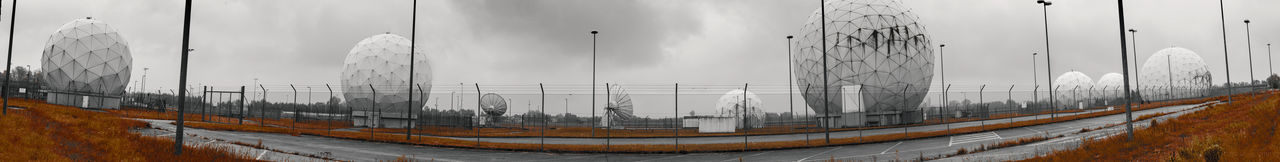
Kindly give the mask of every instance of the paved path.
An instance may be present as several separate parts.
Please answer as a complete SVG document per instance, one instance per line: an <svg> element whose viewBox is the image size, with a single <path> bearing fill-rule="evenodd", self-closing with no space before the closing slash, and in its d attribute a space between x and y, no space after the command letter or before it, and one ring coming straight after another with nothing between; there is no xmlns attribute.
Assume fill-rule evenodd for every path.
<svg viewBox="0 0 1280 162"><path fill-rule="evenodd" d="M810 161L834 159L872 160L913 159L922 156L933 156L953 153L960 148L974 148L984 144L988 145L1005 140L1041 135L1073 134L1083 128L1094 128L1124 121L1123 113L1094 118L1041 125L952 136L865 144L795 149L721 153L662 154L573 154L551 153L504 151L417 146L357 141L311 136L293 136L280 134L222 131L212 131L197 129L188 129L189 133L204 137L226 141L238 141L255 144L259 139L265 145L271 148L304 153L328 153L340 160L368 161L383 160L390 160L403 155L410 159L446 161L658 161L748 161ZM1168 112L1194 108L1194 105L1180 105L1134 112L1134 117L1159 112ZM856 137L856 132L832 133L833 137ZM921 130L938 130L937 126L921 126ZM902 128L894 128L879 133L895 133ZM752 137L763 141L772 137L768 136ZM953 124L953 127L964 127L966 123ZM739 143L741 137L728 137ZM681 143L697 141L682 138ZM152 124L167 125L167 122L152 122ZM650 140L670 140L668 139L646 139ZM878 131L865 131L869 134Z"/></svg>

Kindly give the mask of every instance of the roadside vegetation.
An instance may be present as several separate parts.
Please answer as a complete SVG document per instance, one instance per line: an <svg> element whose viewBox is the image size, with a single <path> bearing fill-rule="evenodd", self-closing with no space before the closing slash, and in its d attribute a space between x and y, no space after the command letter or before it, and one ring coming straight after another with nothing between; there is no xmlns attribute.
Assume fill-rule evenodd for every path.
<svg viewBox="0 0 1280 162"><path fill-rule="evenodd" d="M41 101L18 99L10 99L10 105L26 108L8 110L8 114L0 117L0 143L0 161L255 161L245 152L234 151L228 146L207 145L195 147L185 145L183 155L174 155L174 140L167 138L149 137L130 132L131 129L148 127L146 122L124 119L112 114L96 112L72 107L46 104Z"/></svg>
<svg viewBox="0 0 1280 162"><path fill-rule="evenodd" d="M907 134L893 134L831 139L831 143L826 143L825 139L816 136L810 140L767 142L755 142L749 143L745 146L741 143L709 144L682 144L678 146L670 144L634 144L606 146L602 145L536 144L499 143L470 140L465 138L455 139L437 137L417 136L407 139L403 129L375 129L370 133L368 128L361 131L332 131L321 129L293 129L278 126L240 125L199 122L187 122L186 126L196 128L227 131L238 131L319 136L355 140L444 147L531 151L564 152L610 152L623 153L726 152L748 150L764 150L813 147L883 142L944 136L951 134L973 133L993 130L1013 128L1057 122L1076 120L1123 113L1123 109L1110 110L1069 116L1060 116L1054 119L1045 118L1011 123L994 124L982 126L952 128L949 132L945 130L924 132L915 132ZM1167 106L1193 104L1225 99L1225 97L1214 97L1210 98L1144 104L1141 108L1134 111L1163 107ZM476 130L464 129L457 129L449 130L436 128L440 131L453 132L461 137L474 136ZM527 135L541 133L535 130L523 132ZM625 136L627 132L611 132L615 135ZM1029 139L1022 142L1029 142L1044 139ZM596 134L604 134L602 130L597 130ZM575 130L581 133L590 129ZM664 137L670 137L669 129ZM485 131L480 134L494 133ZM423 128L428 131L433 128Z"/></svg>
<svg viewBox="0 0 1280 162"><path fill-rule="evenodd" d="M1280 98L1276 97L1276 90L1254 96L1248 95L1237 95L1232 103L1218 105L1163 121L1152 120L1148 128L1134 131L1135 140L1131 141L1123 134L1096 140L1085 140L1079 149L1057 151L1049 155L1036 157L1024 161L1095 161L1099 160L1112 161L1273 161L1280 158L1280 135L1276 134L1280 119Z"/></svg>

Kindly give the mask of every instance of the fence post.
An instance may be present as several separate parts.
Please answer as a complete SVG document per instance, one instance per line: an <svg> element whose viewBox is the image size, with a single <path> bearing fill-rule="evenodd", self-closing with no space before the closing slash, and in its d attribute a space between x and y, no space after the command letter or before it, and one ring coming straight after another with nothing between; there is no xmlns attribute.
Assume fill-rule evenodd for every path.
<svg viewBox="0 0 1280 162"><path fill-rule="evenodd" d="M265 126L265 110L267 105L268 107L268 103L266 100L268 92L268 91L263 85L259 84L260 88L263 90L262 103L260 107L260 118L259 116L260 121L259 122L260 126Z"/></svg>
<svg viewBox="0 0 1280 162"><path fill-rule="evenodd" d="M673 101L674 113L673 111L674 117L675 122L676 121L677 125L676 125L674 130L675 150L674 152L679 153L679 132L683 127L682 121L679 117L678 100L678 92L679 88L678 83L675 83L675 85L673 91L673 95L674 103Z"/></svg>
<svg viewBox="0 0 1280 162"><path fill-rule="evenodd" d="M980 131L984 131L985 129L985 120L990 117L990 113L985 102L983 97L984 97L983 93L985 89L985 84L982 84L980 88L979 95L980 99L979 102L980 108L983 112L985 117L982 118L984 119L979 119L980 121Z"/></svg>
<svg viewBox="0 0 1280 162"><path fill-rule="evenodd" d="M208 115L206 110L207 108L206 104L208 97L207 97L209 89L209 87L207 86L202 86L202 92L200 105L201 113L201 120L207 122L208 120Z"/></svg>
<svg viewBox="0 0 1280 162"><path fill-rule="evenodd" d="M943 108L944 112L938 113L943 116L942 117L942 121L946 126L946 133L949 137L951 135L950 130L950 123L947 123L946 119L947 119L948 114L949 113L944 110L947 108L948 102L946 99L948 93L951 86L949 83L944 90L943 95L944 97L942 110Z"/></svg>
<svg viewBox="0 0 1280 162"><path fill-rule="evenodd" d="M240 103L237 109L239 109L239 121L238 125L243 125L244 116L246 116L245 111L246 108L247 110L247 105L245 105L245 86L241 86L240 89Z"/></svg>
<svg viewBox="0 0 1280 162"><path fill-rule="evenodd" d="M293 129L293 131L296 131L296 123L298 120L298 116L300 115L297 108L296 109L297 103L297 91L293 84L290 84L290 86L293 90L293 95L294 99L293 104L294 104L293 109L293 115L294 119L291 123L291 129Z"/></svg>
<svg viewBox="0 0 1280 162"><path fill-rule="evenodd" d="M908 104L908 96L907 89L912 85L908 84L903 88L903 110L907 110ZM904 140L909 138L909 132L908 130L909 126L903 126L904 130ZM861 141L861 134L860 137L859 141ZM903 119L899 118L900 121ZM906 125L904 121L903 123L905 125Z"/></svg>
<svg viewBox="0 0 1280 162"><path fill-rule="evenodd" d="M479 119L481 111L481 99L483 94L481 92L478 83L475 83L476 90L477 94L477 105L475 115L476 113L476 119ZM479 146L480 144L479 128L478 125L473 125L472 128L475 132L476 146ZM479 120L475 120L475 122L479 122Z"/></svg>
<svg viewBox="0 0 1280 162"><path fill-rule="evenodd" d="M543 114L543 129L541 130L540 149L545 151L545 132L547 129L547 119L545 116L546 113L545 108L546 103L545 96L545 89L542 83L539 83L539 85L541 96L541 114Z"/></svg>
<svg viewBox="0 0 1280 162"><path fill-rule="evenodd" d="M1006 102L1006 106L1010 112L1011 111L1017 112L1015 106L1010 103L1009 102L1009 101L1013 101L1012 98L1012 89L1017 85L1011 85L1007 93L1008 97L1008 99ZM1011 113L1009 116L1009 123L1011 127L1014 122L1014 118L1018 117L1016 116Z"/></svg>
<svg viewBox="0 0 1280 162"><path fill-rule="evenodd" d="M374 126L375 122L374 117L372 113L372 110L377 109L376 105L377 103L376 96L377 98L376 88L371 84L369 84L372 93L371 94L371 106L369 110L365 113L367 121L366 126L369 127L370 136L370 140L372 141L374 137Z"/></svg>
<svg viewBox="0 0 1280 162"><path fill-rule="evenodd" d="M606 149L605 151L607 152L611 150L611 127L613 123L612 119L612 115L611 111L607 105L610 100L611 96L610 85L609 83L606 83L606 102L605 100L606 105L605 124L606 122L605 128L606 126Z"/></svg>
<svg viewBox="0 0 1280 162"><path fill-rule="evenodd" d="M744 139L743 148L743 152L747 151L748 147L749 139L749 131L750 127L748 117L747 115L748 113L749 104L747 99L748 89L749 83L744 83L743 94L742 112L743 122L743 135Z"/></svg>
<svg viewBox="0 0 1280 162"><path fill-rule="evenodd" d="M333 116L336 111L334 105L334 103L330 102L333 100L331 100L334 96L333 91L329 84L325 84L325 85L328 90L330 95L330 99L326 99L326 102L329 102L329 108L330 110L328 114L329 116L327 120L328 125L327 134L331 135L331 132L333 128L332 125L333 121L334 123L334 118Z"/></svg>

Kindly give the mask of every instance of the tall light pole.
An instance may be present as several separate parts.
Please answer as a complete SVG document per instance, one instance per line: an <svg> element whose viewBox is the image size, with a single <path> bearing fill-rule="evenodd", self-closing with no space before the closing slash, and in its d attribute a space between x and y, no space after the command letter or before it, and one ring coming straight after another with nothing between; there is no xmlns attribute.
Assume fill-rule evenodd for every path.
<svg viewBox="0 0 1280 162"><path fill-rule="evenodd" d="M1039 87L1038 86L1038 76L1036 56L1039 54L1037 53L1033 53L1033 60L1032 58L1033 66L1033 86ZM1038 100L1038 93L1036 89L1039 89L1037 88L1035 89L1033 89L1033 97L1032 101L1034 102L1034 101Z"/></svg>
<svg viewBox="0 0 1280 162"><path fill-rule="evenodd" d="M1225 24L1225 13L1223 5L1223 0L1219 0L1220 8L1220 20L1223 42L1224 65L1226 76L1226 80L1227 80L1225 85L1227 89L1227 93L1228 103L1232 102L1232 89L1229 66L1229 58L1227 44L1227 36Z"/></svg>
<svg viewBox="0 0 1280 162"><path fill-rule="evenodd" d="M1243 21L1246 26L1246 36L1248 56L1249 60L1250 78L1251 78L1249 83L1251 84L1258 80L1255 79L1253 68L1252 52L1251 43L1251 34L1250 30L1249 25L1251 21L1247 19L1243 20Z"/></svg>
<svg viewBox="0 0 1280 162"><path fill-rule="evenodd" d="M412 8L411 25L410 49L409 52L410 57L409 62L410 62L409 75L409 84L407 93L410 102L406 106L406 114L409 121L405 128L406 140L411 140L412 133L411 130L414 124L413 111L412 111L414 106L412 101L413 99L414 77L415 73L414 68L416 60L415 58L416 50L416 6L416 0L412 0L413 2ZM425 99L421 102L425 105L426 103Z"/></svg>
<svg viewBox="0 0 1280 162"><path fill-rule="evenodd" d="M823 65L823 105L824 115L827 119L823 124L826 144L830 144L830 133L831 121L829 110L829 104L830 104L828 87L829 89L829 83L828 81L829 77L828 72L830 67L827 64L827 59L826 34L825 25L826 21L825 16L825 0L819 0L820 4L820 34L823 46L821 50L823 55L822 59Z"/></svg>
<svg viewBox="0 0 1280 162"><path fill-rule="evenodd" d="M1124 28L1125 24L1124 17L1124 8L1122 0L1117 0L1118 3L1119 21L1120 35L1122 46L1121 45L1122 74L1123 72L1125 90L1129 90L1128 60L1125 52L1127 52L1127 45L1124 45L1125 39ZM1130 93L1126 93L1125 94L1126 127L1128 140L1131 141L1134 139L1132 124L1132 114L1130 106L1131 102ZM1136 43L1135 45L1135 70L1136 68ZM1132 33L1137 31L1133 29L1127 30Z"/></svg>
<svg viewBox="0 0 1280 162"><path fill-rule="evenodd" d="M192 6L192 0L186 0L185 7L182 47L179 84L178 108L178 115L175 136L175 150L174 154L179 155L182 153L183 142L182 137L185 136L183 133L184 112L186 95L186 89L180 87L187 87L186 83L187 77L188 54L192 51L189 46L191 14Z"/></svg>
<svg viewBox="0 0 1280 162"><path fill-rule="evenodd" d="M1045 0L1038 0L1037 3L1042 5L1042 12L1044 19L1045 43L1046 60L1048 84L1050 88L1049 92L1050 98L1050 103L1049 103L1051 111L1051 121L1053 120L1052 118L1056 118L1056 106L1054 100L1054 93L1055 89L1053 85L1050 45L1049 34L1047 22L1047 6L1051 6L1052 2Z"/></svg>
<svg viewBox="0 0 1280 162"><path fill-rule="evenodd" d="M945 81L945 68L944 49L946 46L946 44L940 44L939 47L939 59L940 63L939 67L941 75L940 78L941 85L947 85ZM944 110L938 114L942 115L942 122L946 124L946 114L945 110L947 106L948 102L948 91L944 90L943 93L942 109ZM949 134L949 130L948 128L948 132ZM949 128L949 123L948 126Z"/></svg>
<svg viewBox="0 0 1280 162"><path fill-rule="evenodd" d="M792 44L791 40L794 36L789 35L785 37L787 40L787 48L788 46L787 52L788 56L787 60L788 74L788 91L789 105L788 105L790 113L790 121L793 122L796 115L794 112L794 103L793 84L792 57L792 53L791 48ZM678 116L678 111L677 114Z"/></svg>
<svg viewBox="0 0 1280 162"><path fill-rule="evenodd" d="M591 122L591 136L594 137L595 133L595 120L596 116L595 111L596 102L595 96L596 98L596 56L597 56L596 52L597 48L596 45L598 31L591 31L590 33L592 36L592 79L591 88L592 92L591 101L592 105L591 106L592 115Z"/></svg>
<svg viewBox="0 0 1280 162"><path fill-rule="evenodd" d="M10 67L12 63L13 47L14 27L16 23L16 4L17 0L14 0L12 5L11 14L11 23L9 37L9 41L7 58L4 80L3 87L0 87L0 96L3 100L3 107L0 107L1 114L7 115L8 103L8 85L10 81ZM181 153L179 149L177 153Z"/></svg>
<svg viewBox="0 0 1280 162"><path fill-rule="evenodd" d="M1133 77L1134 77L1133 81L1135 84L1134 88L1135 87L1139 87L1139 89L1133 90L1139 93L1141 93L1140 86L1141 88L1140 79L1140 68L1138 65L1139 59L1137 59L1137 55L1139 54L1137 50L1136 38L1136 34L1137 30L1131 28L1127 31L1130 32L1132 38L1131 43L1133 47L1133 57L1132 55L1133 61L1134 73ZM1129 90L1126 86L1126 91L1130 91ZM1139 97L1141 96L1136 96Z"/></svg>
<svg viewBox="0 0 1280 162"><path fill-rule="evenodd" d="M1274 68L1272 63L1271 63L1273 59L1272 60L1271 51L1271 45L1269 42L1267 45L1269 69L1270 71L1268 72L1272 75L1274 75Z"/></svg>

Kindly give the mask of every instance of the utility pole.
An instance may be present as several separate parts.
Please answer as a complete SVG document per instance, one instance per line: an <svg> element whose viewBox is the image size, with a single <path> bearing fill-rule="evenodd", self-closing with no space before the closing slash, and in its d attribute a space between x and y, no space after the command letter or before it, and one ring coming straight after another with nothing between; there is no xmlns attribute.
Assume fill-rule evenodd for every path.
<svg viewBox="0 0 1280 162"><path fill-rule="evenodd" d="M6 62L6 67L5 71L3 87L0 87L0 98L3 98L3 107L0 107L1 111L0 114L7 115L8 103L9 99L7 94L10 80L10 67L12 64L14 28L16 23L16 4L17 0L14 0L12 5L11 14L11 22L9 38L8 52ZM181 150L178 150L178 154L180 154ZM175 136L181 136L180 134Z"/></svg>
<svg viewBox="0 0 1280 162"><path fill-rule="evenodd" d="M1228 93L1227 92L1228 103L1232 102L1232 87L1230 75L1229 65L1229 59L1227 43L1227 39L1225 23L1225 10L1223 6L1223 0L1219 0L1220 8L1220 19L1223 42L1224 66L1226 74L1226 86Z"/></svg>
<svg viewBox="0 0 1280 162"><path fill-rule="evenodd" d="M186 87L187 73L188 55L191 50L189 46L190 28L192 4L192 0L186 0L185 7L182 48L179 84L178 109L177 127L175 135L175 155L181 155L184 141L181 139L184 135L183 130L184 126L184 113L186 94L186 89L180 87Z"/></svg>
<svg viewBox="0 0 1280 162"><path fill-rule="evenodd" d="M409 52L410 57L409 61L410 65L409 72L409 80L408 97L410 102L406 107L406 114L408 117L409 121L405 128L406 136L406 140L410 140L412 136L411 130L414 124L413 111L413 106L412 102L413 98L413 89L415 70L414 66L416 61L415 57L416 53L416 12L417 0L412 0L413 2L412 8L411 25L410 49ZM425 105L427 101L423 100L423 104Z"/></svg>

